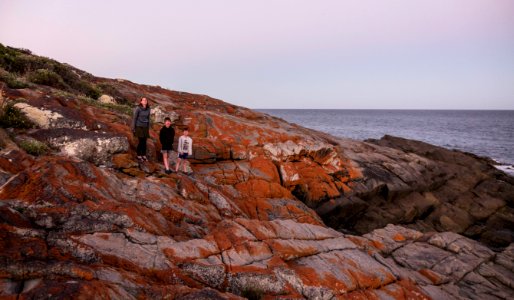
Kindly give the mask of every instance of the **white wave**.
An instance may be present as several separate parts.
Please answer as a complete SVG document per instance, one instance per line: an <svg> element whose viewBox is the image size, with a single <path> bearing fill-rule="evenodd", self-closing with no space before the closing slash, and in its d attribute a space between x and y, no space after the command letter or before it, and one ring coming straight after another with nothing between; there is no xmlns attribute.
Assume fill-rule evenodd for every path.
<svg viewBox="0 0 514 300"><path fill-rule="evenodd" d="M496 168L514 177L514 165L495 165Z"/></svg>

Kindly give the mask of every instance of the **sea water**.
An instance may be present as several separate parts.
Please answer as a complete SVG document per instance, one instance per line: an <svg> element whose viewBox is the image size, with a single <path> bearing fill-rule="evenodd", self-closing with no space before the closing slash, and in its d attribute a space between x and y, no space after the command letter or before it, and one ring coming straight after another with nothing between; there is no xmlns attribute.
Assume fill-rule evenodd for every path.
<svg viewBox="0 0 514 300"><path fill-rule="evenodd" d="M336 136L362 140L371 138L378 139L387 134L421 141L451 149L457 149L494 159L501 165L500 167L512 174L514 161L514 111L510 110L497 111L493 110L482 111L476 110L338 110L258 109L260 111L299 125L328 133Z"/></svg>

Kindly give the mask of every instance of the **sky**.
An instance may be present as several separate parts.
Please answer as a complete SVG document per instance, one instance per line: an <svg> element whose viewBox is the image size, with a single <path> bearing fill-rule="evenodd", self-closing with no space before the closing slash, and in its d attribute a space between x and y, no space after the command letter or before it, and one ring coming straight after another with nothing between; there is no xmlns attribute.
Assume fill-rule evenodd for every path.
<svg viewBox="0 0 514 300"><path fill-rule="evenodd" d="M67 63L101 77L129 79L134 82L160 86L171 89L208 95L234 104L252 108L353 109L514 109L514 1L508 0L276 0L245 1L241 0L136 1L61 0L0 0L0 44L29 49L35 53Z"/></svg>

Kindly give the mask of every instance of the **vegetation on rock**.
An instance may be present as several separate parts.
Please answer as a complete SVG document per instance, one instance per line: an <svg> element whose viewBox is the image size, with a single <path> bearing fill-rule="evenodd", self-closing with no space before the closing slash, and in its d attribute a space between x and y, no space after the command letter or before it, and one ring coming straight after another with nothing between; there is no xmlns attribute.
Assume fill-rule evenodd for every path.
<svg viewBox="0 0 514 300"><path fill-rule="evenodd" d="M46 69L38 69L28 74L28 77L29 81L33 82L33 83L45 85L60 89L66 89L67 87L60 75L50 70Z"/></svg>
<svg viewBox="0 0 514 300"><path fill-rule="evenodd" d="M118 112L128 116L132 116L133 111L133 107L129 105L125 104L106 103L102 103L88 97L79 97L81 96L77 97L86 104L105 109Z"/></svg>
<svg viewBox="0 0 514 300"><path fill-rule="evenodd" d="M34 125L18 108L14 107L13 103L4 103L6 102L0 104L0 127L7 128L20 128L25 129L32 128Z"/></svg>
<svg viewBox="0 0 514 300"><path fill-rule="evenodd" d="M2 68L0 68L0 81L4 81L7 86L8 87L14 89L20 89L28 87L28 84L21 80L13 74L6 71Z"/></svg>
<svg viewBox="0 0 514 300"><path fill-rule="evenodd" d="M38 84L47 85L55 88L62 89L79 94L83 94L94 99L98 98L101 94L101 90L94 84L87 80L92 79L92 75L78 70L68 65L60 63L54 60L47 58L33 55L27 50L8 47L0 44L0 67L11 73L21 76L27 76L30 81Z"/></svg>
<svg viewBox="0 0 514 300"><path fill-rule="evenodd" d="M29 140L24 140L19 143L19 147L29 154L36 156L38 156L46 154L49 150L48 146L44 143L36 140L31 139Z"/></svg>

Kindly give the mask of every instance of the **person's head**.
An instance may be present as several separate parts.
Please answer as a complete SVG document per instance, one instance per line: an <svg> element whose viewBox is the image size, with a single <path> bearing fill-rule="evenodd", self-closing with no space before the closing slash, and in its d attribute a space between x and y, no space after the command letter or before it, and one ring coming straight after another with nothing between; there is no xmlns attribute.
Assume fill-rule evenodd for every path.
<svg viewBox="0 0 514 300"><path fill-rule="evenodd" d="M145 108L148 107L148 102L147 98L143 97L140 100L140 101L139 105Z"/></svg>
<svg viewBox="0 0 514 300"><path fill-rule="evenodd" d="M184 136L188 136L189 131L187 127L183 129L183 134Z"/></svg>
<svg viewBox="0 0 514 300"><path fill-rule="evenodd" d="M164 120L164 123L166 127L170 127L171 125L171 119L168 117L167 116Z"/></svg>

